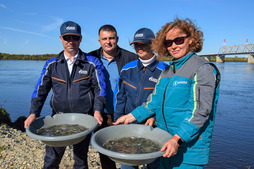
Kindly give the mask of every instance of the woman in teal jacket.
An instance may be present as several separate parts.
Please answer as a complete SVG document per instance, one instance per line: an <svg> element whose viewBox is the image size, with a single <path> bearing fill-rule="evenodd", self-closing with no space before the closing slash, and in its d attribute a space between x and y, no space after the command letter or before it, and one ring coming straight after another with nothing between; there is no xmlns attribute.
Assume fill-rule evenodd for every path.
<svg viewBox="0 0 254 169"><path fill-rule="evenodd" d="M203 42L203 33L188 19L184 20L176 19L175 21L165 24L157 34L157 36L153 42L153 46L156 52L161 56L169 55L173 57L169 67L164 70L161 75L154 91L148 98L146 102L127 115L123 116L117 120L115 124L125 123L126 124L136 120L140 122L156 114L156 121L158 127L169 132L174 137L165 143L161 150L166 152L160 160L160 167L163 169L175 168L182 169L202 168L208 163L215 113L217 105L219 90L220 73L216 66L200 57L195 54L201 51Z"/></svg>

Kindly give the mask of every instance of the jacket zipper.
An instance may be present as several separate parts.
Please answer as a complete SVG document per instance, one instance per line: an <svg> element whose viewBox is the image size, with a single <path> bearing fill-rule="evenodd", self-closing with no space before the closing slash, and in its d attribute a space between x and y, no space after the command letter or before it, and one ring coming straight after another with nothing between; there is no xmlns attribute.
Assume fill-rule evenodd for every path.
<svg viewBox="0 0 254 169"><path fill-rule="evenodd" d="M144 80L146 69L145 67L143 70L143 74L140 82L138 86L139 86L137 95L136 106L137 108L139 105L138 106L139 102L140 91L142 87L139 87L144 85L142 85Z"/></svg>
<svg viewBox="0 0 254 169"><path fill-rule="evenodd" d="M175 63L173 61L172 64L173 73L175 73Z"/></svg>
<svg viewBox="0 0 254 169"><path fill-rule="evenodd" d="M58 112L55 110L54 101L54 94L53 92L51 100L52 108L53 109L56 114Z"/></svg>
<svg viewBox="0 0 254 169"><path fill-rule="evenodd" d="M93 105L92 102L92 97L90 93L90 91L88 92L90 104L92 106Z"/></svg>
<svg viewBox="0 0 254 169"><path fill-rule="evenodd" d="M165 98L166 93L168 85L169 85L170 81L169 81L166 86L165 89L163 96L162 110L163 117L167 131L169 132L166 121L165 116L164 110Z"/></svg>
<svg viewBox="0 0 254 169"><path fill-rule="evenodd" d="M69 78L68 83L68 99L71 112L73 112L72 104L71 99L72 101L72 91L71 93L72 81L73 77L76 70L76 65L74 62L73 68L71 74L70 78L69 75L68 67L67 70L68 76L66 77L69 77L68 80Z"/></svg>

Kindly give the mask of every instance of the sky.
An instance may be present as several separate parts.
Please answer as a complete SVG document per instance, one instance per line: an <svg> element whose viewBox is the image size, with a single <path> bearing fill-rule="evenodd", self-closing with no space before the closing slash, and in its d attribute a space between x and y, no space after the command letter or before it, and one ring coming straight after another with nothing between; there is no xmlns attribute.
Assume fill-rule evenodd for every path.
<svg viewBox="0 0 254 169"><path fill-rule="evenodd" d="M117 30L119 38L118 46L134 52L134 48L128 44L132 41L134 35L137 30L144 27L152 29L155 34L161 29L163 25L174 20L177 17L181 19L190 18L204 32L204 42L203 49L199 54L207 54L218 53L220 47L223 47L225 38L225 45L228 46L246 44L247 38L249 44L254 42L254 20L253 16L254 0L156 0L76 0L45 0L41 1L37 0L0 0L0 53L17 54L56 54L62 51L63 47L59 38L61 24L66 21L73 21L77 23L81 26L83 39L79 47L85 52L89 52L100 47L98 40L98 29L105 24L112 24Z"/></svg>

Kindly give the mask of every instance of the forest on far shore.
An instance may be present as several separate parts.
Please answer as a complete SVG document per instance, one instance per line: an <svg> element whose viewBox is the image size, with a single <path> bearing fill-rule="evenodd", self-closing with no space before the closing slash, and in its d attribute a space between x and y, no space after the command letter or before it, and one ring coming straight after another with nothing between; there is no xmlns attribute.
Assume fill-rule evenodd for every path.
<svg viewBox="0 0 254 169"><path fill-rule="evenodd" d="M44 54L36 55L20 54L12 54L0 53L0 60L47 60L53 57L57 56L57 54Z"/></svg>
<svg viewBox="0 0 254 169"><path fill-rule="evenodd" d="M47 60L53 57L57 56L57 54L43 54L37 55L19 54L12 54L0 53L0 60ZM240 57L237 56L233 57L227 57L225 58L225 62L248 62L248 59L245 57ZM172 60L172 57L163 57L159 60L166 61L168 61ZM212 62L216 62L216 58L215 56L211 56L210 61Z"/></svg>

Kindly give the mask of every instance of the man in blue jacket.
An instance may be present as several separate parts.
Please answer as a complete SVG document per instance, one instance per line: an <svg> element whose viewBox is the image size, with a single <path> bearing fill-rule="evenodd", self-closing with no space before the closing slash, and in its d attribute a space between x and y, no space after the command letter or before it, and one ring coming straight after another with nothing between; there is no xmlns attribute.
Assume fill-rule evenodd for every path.
<svg viewBox="0 0 254 169"><path fill-rule="evenodd" d="M106 99L106 107L102 115L103 117L103 124L96 130L100 130L102 128L112 125L114 109L113 106L113 98L114 94L113 92L115 88L117 80L119 76L121 70L124 65L129 62L137 59L138 57L137 55L133 53L121 48L117 45L118 41L119 38L118 38L116 29L111 25L105 25L101 26L98 32L99 36L99 40L98 40L101 46L102 47L89 53L90 54L100 59L106 70L105 74L106 78L107 89L106 92L107 92ZM116 169L115 163L108 157L100 153L99 152L102 169Z"/></svg>
<svg viewBox="0 0 254 169"><path fill-rule="evenodd" d="M127 114L133 111L137 107L141 105L153 91L160 75L163 70L168 66L164 63L156 59L156 57L152 50L151 45L152 40L155 36L152 30L147 28L142 28L135 32L133 43L131 41L130 45L134 44L134 47L139 57L139 59L131 62L125 65L120 73L120 77L117 84L115 92L115 104L114 121L115 121L122 116ZM148 169L159 169L159 159L155 160L157 161L147 165ZM138 166L131 166L121 165L121 169L138 169ZM148 125L153 125L154 121L155 121L153 117L147 120L146 123ZM133 122L137 124L137 121Z"/></svg>
<svg viewBox="0 0 254 169"><path fill-rule="evenodd" d="M81 32L81 28L76 22L68 21L63 23L60 29L60 39L63 45L64 49L59 55L46 61L39 79L32 95L30 114L26 121L24 123L25 128L35 121L36 117L39 117L42 108L47 96L51 89L54 90L50 102L52 109L52 115L59 113L80 113L93 115L100 125L102 124L103 120L101 114L104 109L106 101L105 99L106 91L105 92L106 87L105 78L103 72L104 67L98 59L81 51L79 48L82 38ZM87 154L91 135L88 135L84 140L77 144L73 145L74 159L74 164L73 168L88 168L87 159ZM44 160L44 167L49 169L58 168L66 147L56 147L46 146L46 154Z"/></svg>

